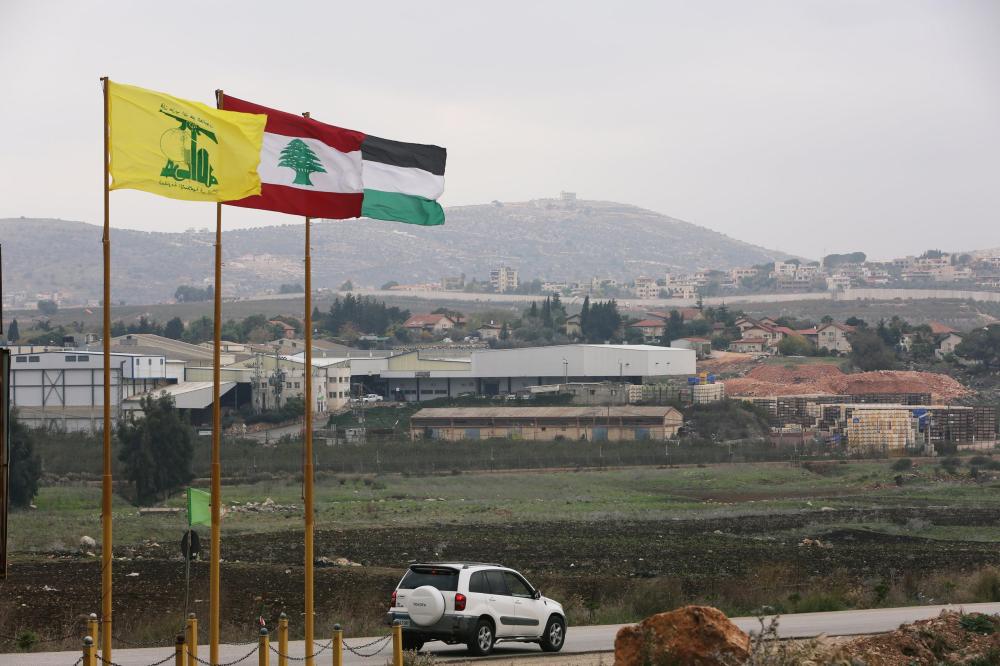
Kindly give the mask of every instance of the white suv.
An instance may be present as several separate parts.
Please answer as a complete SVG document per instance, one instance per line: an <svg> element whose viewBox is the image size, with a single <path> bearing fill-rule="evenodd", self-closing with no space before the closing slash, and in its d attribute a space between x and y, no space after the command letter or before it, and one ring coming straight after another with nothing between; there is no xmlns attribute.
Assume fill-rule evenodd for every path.
<svg viewBox="0 0 1000 666"><path fill-rule="evenodd" d="M420 650L427 641L440 640L450 644L465 643L472 654L479 656L488 655L497 641L537 642L544 651L555 652L562 648L566 638L566 620L562 605L545 597L516 571L496 564L460 563L412 564L393 593L391 607L385 618L387 625L399 620L403 627L403 647L407 650Z"/></svg>

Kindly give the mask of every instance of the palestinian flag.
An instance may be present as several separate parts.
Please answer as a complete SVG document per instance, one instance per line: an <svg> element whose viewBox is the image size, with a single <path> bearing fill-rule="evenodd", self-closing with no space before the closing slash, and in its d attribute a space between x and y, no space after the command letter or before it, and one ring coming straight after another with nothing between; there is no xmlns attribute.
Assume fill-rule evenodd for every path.
<svg viewBox="0 0 1000 666"><path fill-rule="evenodd" d="M313 119L268 108L228 96L223 96L223 108L228 111L263 114L267 117L258 172L261 182L261 193L226 204L318 218L337 219L364 217L423 225L439 225L444 223L444 211L436 201L443 192L446 150L437 146L392 141L323 123Z"/></svg>

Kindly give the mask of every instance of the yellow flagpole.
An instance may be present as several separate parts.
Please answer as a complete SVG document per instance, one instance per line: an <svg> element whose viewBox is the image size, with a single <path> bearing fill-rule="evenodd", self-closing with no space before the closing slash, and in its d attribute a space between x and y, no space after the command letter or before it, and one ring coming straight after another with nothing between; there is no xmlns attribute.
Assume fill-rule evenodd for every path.
<svg viewBox="0 0 1000 666"><path fill-rule="evenodd" d="M210 620L209 635L211 664L219 664L220 618L220 603L221 515L221 463L220 459L221 439L220 389L221 371L221 283L222 245L222 204L217 202L215 258L214 296L213 357L213 406L211 472L211 490L210 601ZM222 108L223 90L216 90L217 108Z"/></svg>
<svg viewBox="0 0 1000 666"><path fill-rule="evenodd" d="M104 125L103 142L103 205L104 211L102 244L103 248L103 461L102 494L102 623L101 631L102 659L109 663L112 659L112 550L113 546L112 525L112 452L111 423L111 295L110 281L111 273L109 206L109 158L109 77L102 77Z"/></svg>
<svg viewBox="0 0 1000 666"><path fill-rule="evenodd" d="M305 376L304 455L304 538L305 560L304 587L305 625L304 629L306 666L313 666L314 606L314 533L313 484L314 478L313 459L312 404L313 399L312 332L311 277L311 259L310 234L311 218L305 217L304 270L304 310L305 346L304 369ZM309 112L302 114L308 119Z"/></svg>

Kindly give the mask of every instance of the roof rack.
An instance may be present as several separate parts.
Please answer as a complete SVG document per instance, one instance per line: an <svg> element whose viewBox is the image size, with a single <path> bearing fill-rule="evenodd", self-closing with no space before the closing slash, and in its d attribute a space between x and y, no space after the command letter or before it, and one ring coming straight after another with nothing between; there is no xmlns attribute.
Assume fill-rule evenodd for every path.
<svg viewBox="0 0 1000 666"><path fill-rule="evenodd" d="M493 566L507 568L506 566L501 564L488 562L468 561L448 561L446 562L413 562L408 566L448 566L461 565L463 569L473 566Z"/></svg>

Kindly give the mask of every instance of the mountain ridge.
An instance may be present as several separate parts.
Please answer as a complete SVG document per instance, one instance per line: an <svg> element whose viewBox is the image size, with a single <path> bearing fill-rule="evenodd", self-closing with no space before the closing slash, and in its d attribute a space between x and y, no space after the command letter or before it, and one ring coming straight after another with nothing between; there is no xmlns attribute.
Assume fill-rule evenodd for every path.
<svg viewBox="0 0 1000 666"><path fill-rule="evenodd" d="M628 280L640 275L659 277L670 271L687 272L704 268L724 269L788 258L792 255L734 239L713 230L632 205L613 202L542 200L449 207L444 227L423 227L370 220L316 221L312 227L314 287L334 288L346 280L378 286L391 279L401 283L435 281L446 274L485 278L493 266L503 263L520 270L522 279L583 280L595 275ZM84 222L49 219L0 218L0 239L4 246L6 293L20 292L29 302L39 293L59 291L66 300L79 304L101 298L101 227ZM169 301L179 284L204 285L212 283L214 231L154 232L112 228L112 287L115 301L147 303ZM223 231L223 294L241 296L276 290L281 283L302 282L302 223Z"/></svg>

